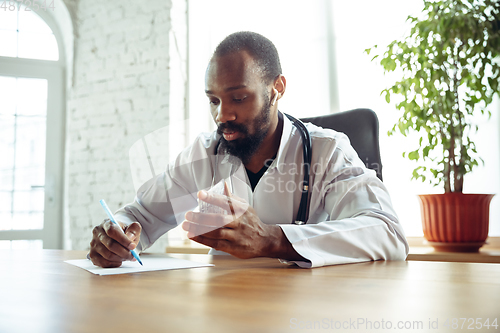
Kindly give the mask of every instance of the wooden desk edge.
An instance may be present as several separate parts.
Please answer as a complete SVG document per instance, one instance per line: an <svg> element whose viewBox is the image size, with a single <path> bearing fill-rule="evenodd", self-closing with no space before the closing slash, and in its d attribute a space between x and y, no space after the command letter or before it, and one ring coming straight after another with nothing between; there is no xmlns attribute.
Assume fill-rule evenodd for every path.
<svg viewBox="0 0 500 333"><path fill-rule="evenodd" d="M434 252L431 246L429 246L423 237L408 237L407 239L410 246L410 252L406 260L427 261L462 262L483 263L500 263L500 237L489 237L486 244L481 248L479 253L456 253ZM188 242L184 243L177 243L167 247L166 250L167 253L202 254L208 254L210 248Z"/></svg>

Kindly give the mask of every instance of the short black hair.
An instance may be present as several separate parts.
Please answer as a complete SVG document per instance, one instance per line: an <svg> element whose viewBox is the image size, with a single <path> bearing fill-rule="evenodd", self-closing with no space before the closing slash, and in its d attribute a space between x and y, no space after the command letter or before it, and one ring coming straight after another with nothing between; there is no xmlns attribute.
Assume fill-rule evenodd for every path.
<svg viewBox="0 0 500 333"><path fill-rule="evenodd" d="M219 44L215 50L212 58L224 56L236 52L245 50L250 54L261 68L263 72L263 79L267 84L283 73L282 72L279 56L276 47L269 39L257 33L248 31L240 31L232 34L228 36Z"/></svg>

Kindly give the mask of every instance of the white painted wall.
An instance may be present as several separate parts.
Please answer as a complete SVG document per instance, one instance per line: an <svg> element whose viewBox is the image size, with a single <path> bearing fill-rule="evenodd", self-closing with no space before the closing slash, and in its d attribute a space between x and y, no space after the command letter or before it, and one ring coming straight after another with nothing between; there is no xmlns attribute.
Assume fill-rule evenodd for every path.
<svg viewBox="0 0 500 333"><path fill-rule="evenodd" d="M139 1L126 0L114 1L81 0L67 2L75 23L75 48L73 84L67 93L67 153L65 179L67 195L66 205L66 216L70 239L64 247L79 250L88 249L93 226L101 223L105 215L98 201L105 198L112 211L132 201L135 195L129 167L129 149L135 141L157 128L168 125L169 115L169 55L170 1L161 0ZM164 251L163 242L158 242L159 250Z"/></svg>

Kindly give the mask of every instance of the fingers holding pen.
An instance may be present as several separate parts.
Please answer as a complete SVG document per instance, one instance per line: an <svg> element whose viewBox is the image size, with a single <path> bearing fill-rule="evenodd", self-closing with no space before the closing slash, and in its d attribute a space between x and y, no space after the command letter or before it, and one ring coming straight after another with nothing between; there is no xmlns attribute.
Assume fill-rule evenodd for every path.
<svg viewBox="0 0 500 333"><path fill-rule="evenodd" d="M136 248L139 242L142 229L141 225L137 222L133 222L125 228L124 232L126 236L131 240L134 245L134 248ZM128 248L130 249L130 245Z"/></svg>
<svg viewBox="0 0 500 333"><path fill-rule="evenodd" d="M92 240L90 244L90 249L89 256L94 265L107 268L115 267L119 267L124 259L115 253L108 249L108 247L112 240L106 236L101 224L100 226L96 226L93 230L93 236Z"/></svg>
<svg viewBox="0 0 500 333"><path fill-rule="evenodd" d="M89 257L94 265L105 268L113 268L120 267L122 263L123 259L114 254L106 248L100 244L93 246L93 240L91 243L92 246L89 253Z"/></svg>
<svg viewBox="0 0 500 333"><path fill-rule="evenodd" d="M108 236L119 244L125 249L131 250L135 248L136 244L127 236L123 230L123 226L121 225L119 226L113 223L109 220L106 220L103 225L103 228L107 236ZM135 237L135 232L134 234L130 229L129 234L133 234ZM139 225L138 223L135 224Z"/></svg>
<svg viewBox="0 0 500 333"><path fill-rule="evenodd" d="M93 229L93 238L91 244L91 253L93 250L105 259L114 262L126 260L133 260L133 257L129 249L136 247L136 243L132 241L118 228L121 228L108 220Z"/></svg>

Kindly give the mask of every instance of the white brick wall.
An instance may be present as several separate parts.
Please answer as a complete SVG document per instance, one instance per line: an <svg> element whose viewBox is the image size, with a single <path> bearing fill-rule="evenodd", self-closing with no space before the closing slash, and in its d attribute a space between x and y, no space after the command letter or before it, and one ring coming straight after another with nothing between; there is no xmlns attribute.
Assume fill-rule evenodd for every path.
<svg viewBox="0 0 500 333"><path fill-rule="evenodd" d="M169 90L169 62L170 0L134 1L130 0L110 1L84 0L67 0L68 5L76 22L74 85L68 92L67 122L66 175L67 189L66 216L69 220L71 248L77 250L88 250L92 227L100 223L106 217L98 201L104 198L113 211L133 200L134 190L130 172L128 150L134 142L151 131L168 124ZM164 251L165 242L160 242L154 250Z"/></svg>

